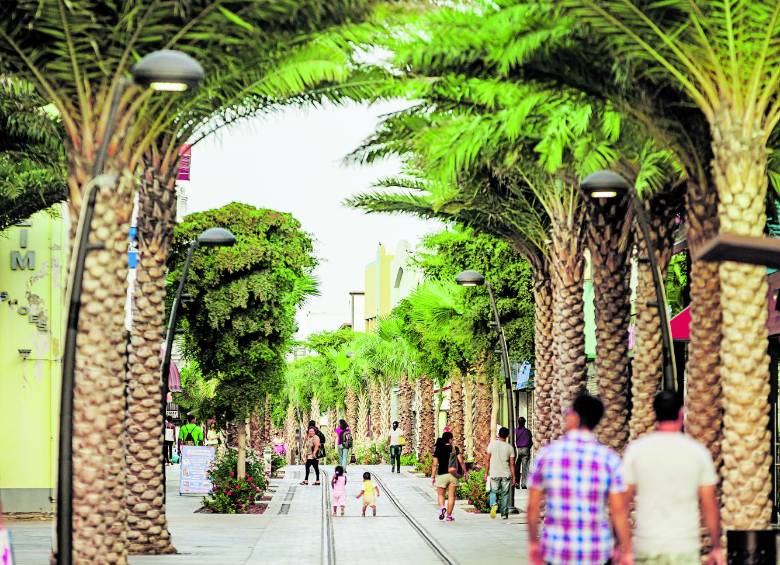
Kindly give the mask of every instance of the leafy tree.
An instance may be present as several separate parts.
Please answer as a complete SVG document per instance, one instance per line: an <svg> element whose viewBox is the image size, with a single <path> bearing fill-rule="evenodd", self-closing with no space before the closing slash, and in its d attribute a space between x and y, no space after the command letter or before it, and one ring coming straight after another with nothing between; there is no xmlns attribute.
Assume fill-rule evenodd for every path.
<svg viewBox="0 0 780 565"><path fill-rule="evenodd" d="M281 387L284 370L284 356L295 328L295 310L315 288L310 273L315 264L310 238L291 215L238 203L232 203L222 208L190 215L176 228L171 257L172 281L174 285L190 241L205 229L212 227L224 227L232 231L238 240L231 248L201 249L194 254L186 288L195 300L182 306L182 316L185 321L185 354L196 360L205 377L216 382L213 404L216 416L221 423L232 422L237 426L240 452L245 448L245 422L267 392L272 394Z"/></svg>

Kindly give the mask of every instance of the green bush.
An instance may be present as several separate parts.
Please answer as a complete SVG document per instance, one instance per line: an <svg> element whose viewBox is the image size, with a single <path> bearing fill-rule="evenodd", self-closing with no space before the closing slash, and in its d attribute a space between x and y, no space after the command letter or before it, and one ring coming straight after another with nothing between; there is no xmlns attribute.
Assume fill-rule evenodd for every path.
<svg viewBox="0 0 780 565"><path fill-rule="evenodd" d="M276 454L272 454L271 463L271 467L272 475L276 473L280 469L281 469L287 465L287 461L285 456L280 455Z"/></svg>
<svg viewBox="0 0 780 565"><path fill-rule="evenodd" d="M338 453L337 449L330 449L326 447L326 455L323 464L330 465L338 465Z"/></svg>
<svg viewBox="0 0 780 565"><path fill-rule="evenodd" d="M476 508L480 512L489 512L488 494L485 488L486 478L484 470L470 472L464 477L460 481L457 488L457 498L466 500Z"/></svg>
<svg viewBox="0 0 780 565"><path fill-rule="evenodd" d="M400 464L403 466L416 466L418 462L416 455L414 453L410 454L402 454L400 460Z"/></svg>
<svg viewBox="0 0 780 565"><path fill-rule="evenodd" d="M433 458L431 453L425 452L419 460L415 464L415 471L420 472L425 474L429 474L431 470Z"/></svg>
<svg viewBox="0 0 780 565"><path fill-rule="evenodd" d="M257 498L261 496L267 487L262 462L258 460L251 450L247 450L245 467L246 477L240 480L236 478L237 462L237 450L229 447L221 457L212 462L208 475L213 485L212 492L202 500L204 507L216 513L232 514L246 513Z"/></svg>
<svg viewBox="0 0 780 565"><path fill-rule="evenodd" d="M389 461L389 448L386 440L378 440L380 441L369 442L356 446L354 452L356 463L363 465L372 465L384 463Z"/></svg>

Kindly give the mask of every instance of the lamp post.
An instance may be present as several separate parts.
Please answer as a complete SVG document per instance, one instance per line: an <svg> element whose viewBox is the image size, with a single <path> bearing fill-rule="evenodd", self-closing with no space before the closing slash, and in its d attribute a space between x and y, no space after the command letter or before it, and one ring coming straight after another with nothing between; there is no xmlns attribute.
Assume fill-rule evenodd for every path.
<svg viewBox="0 0 780 565"><path fill-rule="evenodd" d="M125 91L132 84L163 91L181 91L198 86L205 74L199 63L184 53L170 50L161 50L146 55L131 68L131 79L121 78L114 89L104 134L93 164L92 178L87 188L87 195L77 230L77 239L68 287L69 291L68 315L63 349L60 418L57 506L57 560L62 565L69 565L72 561L72 476L73 399L75 379L76 346L86 255L90 249L89 238L99 184L98 180L103 174L109 145L116 127L120 102Z"/></svg>
<svg viewBox="0 0 780 565"><path fill-rule="evenodd" d="M480 272L469 270L465 270L457 275L455 279L457 285L469 287L484 285L488 292L492 311L499 341L501 362L507 398L507 407L509 423L510 439L513 451L516 445L514 400L512 388L509 355L504 332L500 319L491 285ZM510 491L510 505L509 512L513 514L519 513L515 506L515 487L511 484Z"/></svg>
<svg viewBox="0 0 780 565"><path fill-rule="evenodd" d="M647 249L647 257L640 257L639 261L647 261L650 265L656 297L656 302L647 304L658 308L662 338L663 362L663 389L669 391L676 391L676 372L675 361L664 281L658 263L655 251L655 246L651 237L649 223L643 203L639 199L635 191L626 179L616 172L603 170L591 174L584 179L581 184L581 191L598 205L603 205L609 199L627 197L634 210Z"/></svg>

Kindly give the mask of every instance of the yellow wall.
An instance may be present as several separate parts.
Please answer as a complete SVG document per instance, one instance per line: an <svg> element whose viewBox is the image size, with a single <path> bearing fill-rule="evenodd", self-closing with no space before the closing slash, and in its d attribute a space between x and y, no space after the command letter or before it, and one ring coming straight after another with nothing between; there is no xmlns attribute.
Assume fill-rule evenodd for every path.
<svg viewBox="0 0 780 565"><path fill-rule="evenodd" d="M391 301L391 265L394 257L387 253L384 246L380 244L377 249L376 259L366 266L364 273L365 296L364 303L364 313L366 320L366 331L372 331L376 329L377 299L379 303L379 316L383 317L389 314L392 308ZM377 278L377 268L379 268L379 278Z"/></svg>
<svg viewBox="0 0 780 565"><path fill-rule="evenodd" d="M0 351L0 474L0 484L5 511L26 511L47 510L41 506L52 495L55 479L60 368L64 306L64 290L67 267L66 229L63 217L40 212L28 221L29 225L13 226L0 234ZM25 360L20 350L30 349L29 355ZM25 261L34 255L34 263Z"/></svg>

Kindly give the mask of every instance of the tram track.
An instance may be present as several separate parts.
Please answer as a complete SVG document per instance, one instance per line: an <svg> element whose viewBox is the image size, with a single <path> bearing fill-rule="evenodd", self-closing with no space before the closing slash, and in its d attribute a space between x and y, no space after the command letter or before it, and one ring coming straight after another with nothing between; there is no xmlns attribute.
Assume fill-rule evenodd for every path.
<svg viewBox="0 0 780 565"><path fill-rule="evenodd" d="M321 554L321 565L336 565L335 537L333 521L331 513L331 487L327 472L321 469L322 501L322 518L321 541L322 545Z"/></svg>

